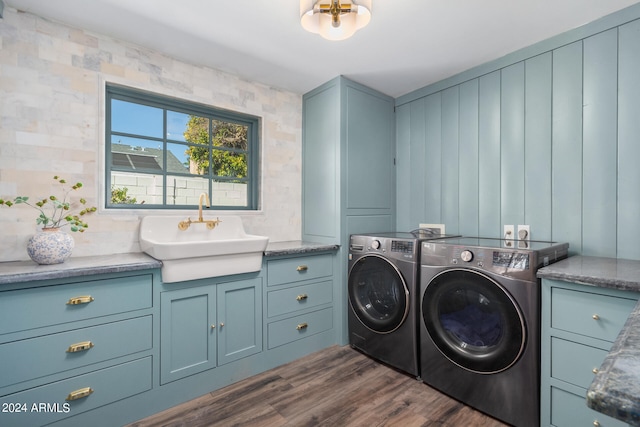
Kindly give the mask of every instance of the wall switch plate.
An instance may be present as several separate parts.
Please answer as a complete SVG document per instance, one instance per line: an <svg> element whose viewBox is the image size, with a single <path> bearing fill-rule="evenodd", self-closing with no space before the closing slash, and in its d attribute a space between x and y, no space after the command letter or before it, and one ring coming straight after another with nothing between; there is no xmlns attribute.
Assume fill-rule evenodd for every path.
<svg viewBox="0 0 640 427"><path fill-rule="evenodd" d="M518 225L517 228L518 233L517 236L518 240L523 241L530 241L530 226L528 225Z"/></svg>
<svg viewBox="0 0 640 427"><path fill-rule="evenodd" d="M433 231L434 233L439 234L445 234L445 225L443 224L422 224L423 223L419 224L419 229L429 229Z"/></svg>
<svg viewBox="0 0 640 427"><path fill-rule="evenodd" d="M513 242L515 238L514 231L514 226L512 225L504 225L503 232L504 246L507 247L512 247L514 246Z"/></svg>

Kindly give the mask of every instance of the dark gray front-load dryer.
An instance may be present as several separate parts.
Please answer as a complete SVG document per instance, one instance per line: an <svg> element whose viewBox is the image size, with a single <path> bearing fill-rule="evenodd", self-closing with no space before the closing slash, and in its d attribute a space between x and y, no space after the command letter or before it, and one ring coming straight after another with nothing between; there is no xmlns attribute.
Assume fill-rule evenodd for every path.
<svg viewBox="0 0 640 427"><path fill-rule="evenodd" d="M418 237L411 233L379 233L375 234L352 235L350 239L348 269L348 317L349 341L351 345L375 359L415 376L419 378L418 345L418 278L420 242L426 237ZM446 236L430 235L430 239L442 238Z"/></svg>
<svg viewBox="0 0 640 427"><path fill-rule="evenodd" d="M420 277L420 356L421 376L424 382L464 403L510 424L518 426L539 426L540 364L540 285L536 275L537 268L567 257L568 245L543 242L528 242L517 249L518 243L494 239L461 238L422 243Z"/></svg>

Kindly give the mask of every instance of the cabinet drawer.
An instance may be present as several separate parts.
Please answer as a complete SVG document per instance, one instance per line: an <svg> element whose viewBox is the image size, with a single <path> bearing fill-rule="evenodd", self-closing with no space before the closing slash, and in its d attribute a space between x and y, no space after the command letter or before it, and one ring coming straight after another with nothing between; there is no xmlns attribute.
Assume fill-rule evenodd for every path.
<svg viewBox="0 0 640 427"><path fill-rule="evenodd" d="M551 297L551 327L611 342L615 341L629 315L637 303L636 299L616 297L588 292L577 291L553 287Z"/></svg>
<svg viewBox="0 0 640 427"><path fill-rule="evenodd" d="M321 310L268 324L268 347L270 349L328 330L332 328L332 309L329 308Z"/></svg>
<svg viewBox="0 0 640 427"><path fill-rule="evenodd" d="M551 338L551 373L552 377L556 378L583 388L586 390L590 385L593 380L595 374L594 369L598 369L607 355L609 351L557 338Z"/></svg>
<svg viewBox="0 0 640 427"><path fill-rule="evenodd" d="M152 274L142 275L100 280L63 285L43 287L23 290L0 292L0 311L5 319L11 319L11 322L0 322L0 335L3 334L87 319L152 307ZM78 300L79 297L89 297L93 300L85 298Z"/></svg>
<svg viewBox="0 0 640 427"><path fill-rule="evenodd" d="M270 286L329 276L333 275L333 263L331 254L325 254L323 255L318 255L276 260L271 260L267 262L267 285Z"/></svg>
<svg viewBox="0 0 640 427"><path fill-rule="evenodd" d="M7 343L0 345L0 388L57 373L149 349L152 347L152 315L138 318L121 321L49 335ZM86 342L92 342L87 347Z"/></svg>
<svg viewBox="0 0 640 427"><path fill-rule="evenodd" d="M551 392L551 422L553 426L560 427L591 426L598 425L601 427L628 427L627 424L598 412L591 409L587 406L585 398L558 388L552 387ZM597 420L598 424L594 424Z"/></svg>
<svg viewBox="0 0 640 427"><path fill-rule="evenodd" d="M272 317L314 307L331 302L333 293L332 285L332 281L326 281L322 282L267 292L267 309L268 317Z"/></svg>
<svg viewBox="0 0 640 427"><path fill-rule="evenodd" d="M1 413L2 427L16 426L20 427L42 425L54 422L140 393L152 389L152 361L150 356L142 359L95 371L87 374L74 377L3 397L0 401L0 409L12 407L15 411ZM67 400L73 392L80 391L88 387L94 392L83 397L81 392L76 394L76 400ZM24 408L27 412L15 412L16 407Z"/></svg>

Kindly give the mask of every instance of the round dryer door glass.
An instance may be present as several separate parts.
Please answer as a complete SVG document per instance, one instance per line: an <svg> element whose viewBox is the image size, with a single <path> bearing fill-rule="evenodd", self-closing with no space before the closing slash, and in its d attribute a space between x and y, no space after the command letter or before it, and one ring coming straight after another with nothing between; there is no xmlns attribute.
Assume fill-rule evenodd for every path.
<svg viewBox="0 0 640 427"><path fill-rule="evenodd" d="M409 292L404 279L396 267L384 258L372 255L360 258L353 264L349 273L348 286L349 302L355 314L364 325L375 332L384 333L392 332L402 325L407 316L409 309Z"/></svg>
<svg viewBox="0 0 640 427"><path fill-rule="evenodd" d="M422 319L430 338L443 355L458 366L477 373L488 374L499 372L509 368L518 360L524 348L526 339L526 330L523 318L517 305L508 293L497 282L482 274L468 270L457 269L445 271L433 278L426 287L422 301Z"/></svg>

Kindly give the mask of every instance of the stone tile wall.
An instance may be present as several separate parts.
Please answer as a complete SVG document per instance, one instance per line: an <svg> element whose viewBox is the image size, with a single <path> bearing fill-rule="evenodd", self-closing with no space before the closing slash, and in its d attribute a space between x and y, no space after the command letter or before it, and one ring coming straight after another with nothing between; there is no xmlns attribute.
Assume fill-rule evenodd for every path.
<svg viewBox="0 0 640 427"><path fill-rule="evenodd" d="M217 70L186 63L144 48L44 19L6 7L0 23L0 197L11 199L17 195L44 197L55 191L53 175L59 175L72 182L81 181L84 185L79 195L100 209L89 218L89 229L84 234L74 234L76 245L73 257L139 251L138 232L140 217L150 211L109 211L104 209L104 87L107 81L261 117L261 208L259 212L241 213L247 233L269 235L271 241L297 240L301 234L301 133L302 102L301 95L274 88ZM28 260L25 248L27 238L35 232L38 212L25 206L4 207L0 206L0 261ZM178 214L192 215L194 211L185 211Z"/></svg>

